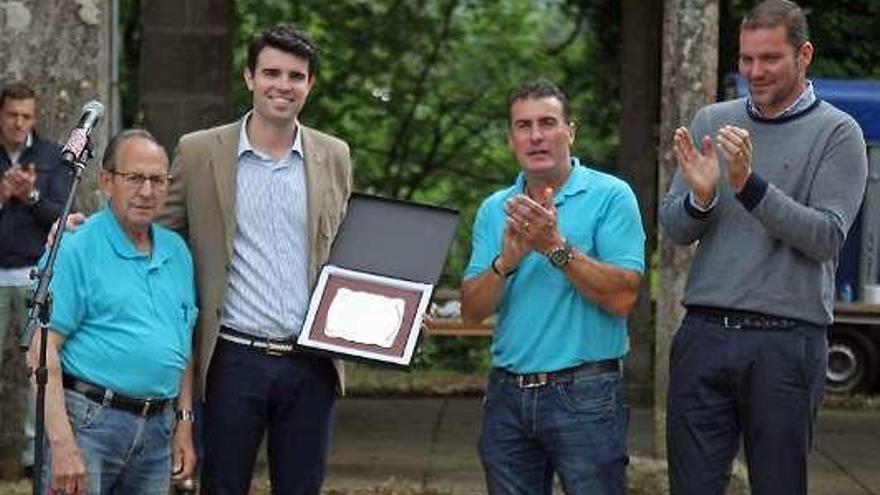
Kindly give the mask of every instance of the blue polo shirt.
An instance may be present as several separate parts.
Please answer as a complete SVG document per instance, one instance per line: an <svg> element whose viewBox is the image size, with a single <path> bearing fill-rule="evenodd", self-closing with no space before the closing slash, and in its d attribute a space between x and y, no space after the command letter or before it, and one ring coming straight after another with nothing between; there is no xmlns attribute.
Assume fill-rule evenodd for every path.
<svg viewBox="0 0 880 495"><path fill-rule="evenodd" d="M493 366L519 373L555 371L591 361L622 357L628 352L627 319L607 313L592 301L580 295L561 270L553 266L543 254L532 251L522 260L515 273L509 276L498 309L498 316L491 349ZM554 199L560 232L575 248L593 259L622 268L643 272L645 237L636 198L627 183L610 175L583 166L573 157L573 168L567 180ZM492 261L500 251L506 219L504 204L507 199L524 192L525 177L521 172L513 185L492 195L484 201L477 213L474 225L471 259L463 274L466 279L476 276L489 269Z"/></svg>
<svg viewBox="0 0 880 495"><path fill-rule="evenodd" d="M192 331L196 316L193 262L184 242L176 233L156 225L151 226L153 245L152 254L140 253L124 232L109 207L105 207L82 226L63 238L50 287L53 299L50 327L66 338L60 352L62 369L66 373L128 396L169 398L178 395L180 379L190 357Z"/></svg>

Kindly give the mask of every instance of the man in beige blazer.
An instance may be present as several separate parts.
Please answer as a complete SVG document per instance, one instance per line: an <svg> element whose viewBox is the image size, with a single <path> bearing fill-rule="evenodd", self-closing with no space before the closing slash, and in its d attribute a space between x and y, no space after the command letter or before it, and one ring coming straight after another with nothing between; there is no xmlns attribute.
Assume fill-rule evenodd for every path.
<svg viewBox="0 0 880 495"><path fill-rule="evenodd" d="M204 453L201 484L203 492L216 495L248 493L258 448L266 430L273 493L319 494L329 446L333 401L344 385L342 363L298 351L293 344L303 324L308 305L308 297L342 220L351 188L351 159L346 142L301 125L297 118L315 81L318 67L317 49L301 32L286 26L277 26L255 36L250 45L244 78L253 96L253 110L238 122L189 134L180 139L171 168L173 178L166 207L159 221L182 234L193 252L200 310L195 339L199 386L205 400Z"/></svg>

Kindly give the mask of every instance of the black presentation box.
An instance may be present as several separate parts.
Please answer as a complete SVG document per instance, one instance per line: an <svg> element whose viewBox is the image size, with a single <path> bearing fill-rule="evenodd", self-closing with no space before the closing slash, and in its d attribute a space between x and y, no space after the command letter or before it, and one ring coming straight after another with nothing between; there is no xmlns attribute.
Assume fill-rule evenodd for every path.
<svg viewBox="0 0 880 495"><path fill-rule="evenodd" d="M346 214L332 246L328 262L322 269L312 295L306 320L298 341L301 346L341 357L406 367L410 363L434 286L438 281L459 220L459 212L450 209L356 193L351 196Z"/></svg>

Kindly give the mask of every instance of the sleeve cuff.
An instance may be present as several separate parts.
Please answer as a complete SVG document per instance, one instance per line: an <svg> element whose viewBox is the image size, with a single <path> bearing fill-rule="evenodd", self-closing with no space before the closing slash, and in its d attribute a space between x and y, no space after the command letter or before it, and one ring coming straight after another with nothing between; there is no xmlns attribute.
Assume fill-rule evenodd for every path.
<svg viewBox="0 0 880 495"><path fill-rule="evenodd" d="M697 204L690 191L685 198L684 203L685 209L690 216L696 219L704 219L708 217L714 209L717 204L717 192L707 207L702 207L701 205Z"/></svg>
<svg viewBox="0 0 880 495"><path fill-rule="evenodd" d="M768 182L753 171L750 175L740 192L735 195L737 199L745 207L747 211L751 211L759 204L766 194L768 187Z"/></svg>

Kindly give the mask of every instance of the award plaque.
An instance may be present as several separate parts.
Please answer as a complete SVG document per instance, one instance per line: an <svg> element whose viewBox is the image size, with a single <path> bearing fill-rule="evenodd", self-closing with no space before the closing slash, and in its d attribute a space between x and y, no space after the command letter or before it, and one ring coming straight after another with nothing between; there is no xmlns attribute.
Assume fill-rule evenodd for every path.
<svg viewBox="0 0 880 495"><path fill-rule="evenodd" d="M440 274L458 222L458 211L361 194L353 194L331 250L328 263L322 268L312 294L306 320L297 342L303 348L343 358L401 367L409 366L421 332L421 324Z"/></svg>

